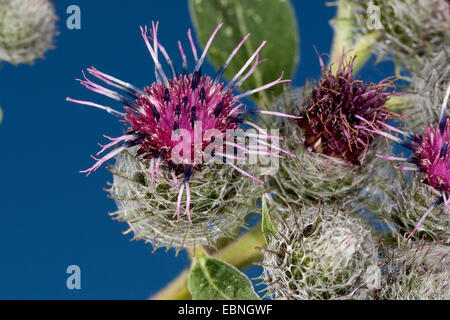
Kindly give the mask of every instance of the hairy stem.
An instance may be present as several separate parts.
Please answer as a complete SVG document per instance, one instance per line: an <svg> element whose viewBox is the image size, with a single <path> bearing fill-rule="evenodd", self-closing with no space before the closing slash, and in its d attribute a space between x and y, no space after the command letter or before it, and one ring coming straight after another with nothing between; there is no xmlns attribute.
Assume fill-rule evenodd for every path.
<svg viewBox="0 0 450 320"><path fill-rule="evenodd" d="M261 251L254 248L256 247L263 247L265 244L263 235L261 231L261 225L258 224L248 232L213 255L216 258L231 264L239 269L243 269L262 257ZM183 300L190 299L190 294L188 290L187 283L189 269L186 269L164 288L150 299L154 300Z"/></svg>
<svg viewBox="0 0 450 320"><path fill-rule="evenodd" d="M335 18L334 35L329 65L333 64L334 66L338 65L341 58L343 52L350 49L352 43L352 39L353 23L351 17L351 7L347 0L339 0L337 3L337 14Z"/></svg>

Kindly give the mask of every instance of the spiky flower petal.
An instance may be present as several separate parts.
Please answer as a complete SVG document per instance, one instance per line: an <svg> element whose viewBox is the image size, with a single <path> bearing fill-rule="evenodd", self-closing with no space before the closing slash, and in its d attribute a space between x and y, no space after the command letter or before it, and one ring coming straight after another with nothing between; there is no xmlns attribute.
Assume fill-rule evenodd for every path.
<svg viewBox="0 0 450 320"><path fill-rule="evenodd" d="M54 6L49 0L0 0L0 61L5 61L13 64L30 63L39 58L43 58L45 52L53 47L53 42L56 32L56 16Z"/></svg>
<svg viewBox="0 0 450 320"><path fill-rule="evenodd" d="M340 210L329 207L307 207L295 215L291 215L284 219L280 219L276 234L272 235L268 247L264 251L264 259L262 263L264 270L264 282L268 288L268 293L275 299L301 300L308 299L369 299L380 286L381 282L381 271L377 265L377 247L373 239L369 228L359 219L350 215L344 210Z"/></svg>

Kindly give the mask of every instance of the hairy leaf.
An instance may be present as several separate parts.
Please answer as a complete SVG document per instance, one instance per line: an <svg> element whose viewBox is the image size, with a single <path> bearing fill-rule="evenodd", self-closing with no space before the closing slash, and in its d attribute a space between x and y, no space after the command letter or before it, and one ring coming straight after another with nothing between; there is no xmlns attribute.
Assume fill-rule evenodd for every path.
<svg viewBox="0 0 450 320"><path fill-rule="evenodd" d="M218 69L222 66L232 51L244 37L248 33L252 33L238 53L231 62L225 73L225 78L229 80L236 74L258 47L264 39L268 42L261 52L259 59L268 59L268 61L260 65L252 76L245 81L240 90L245 91L259 87L278 78L283 70L285 74L283 78L290 79L295 71L299 58L299 39L297 21L289 0L190 0L190 10L198 38L201 44L205 45L212 32L219 22L223 22L224 26L217 35L208 53L209 61ZM272 93L276 95L280 94L283 86L279 85L261 93L259 97L264 99L264 102L269 102L269 98Z"/></svg>
<svg viewBox="0 0 450 320"><path fill-rule="evenodd" d="M259 296L255 292L252 284L247 276L231 265L219 260L206 255L203 251L196 252L196 256L189 274L188 283L189 290L193 300L260 300Z"/></svg>

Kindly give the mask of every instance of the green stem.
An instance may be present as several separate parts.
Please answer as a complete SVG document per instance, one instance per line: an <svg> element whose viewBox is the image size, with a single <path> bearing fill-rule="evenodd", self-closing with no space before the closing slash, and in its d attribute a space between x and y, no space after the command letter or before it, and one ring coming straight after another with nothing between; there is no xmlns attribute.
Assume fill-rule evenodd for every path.
<svg viewBox="0 0 450 320"><path fill-rule="evenodd" d="M338 6L337 13L335 20L336 22L332 47L329 65L332 69L333 72L336 72L341 60L343 53L349 50L353 50L358 56L354 64L354 75L366 64L373 52L375 44L378 38L379 34L375 32L360 36L356 43L353 41L354 25L352 14L352 7L347 0L338 0L337 5ZM351 55L346 58L351 60Z"/></svg>
<svg viewBox="0 0 450 320"><path fill-rule="evenodd" d="M261 226L259 223L247 233L225 247L212 256L216 258L231 264L239 269L243 269L262 257L261 251L254 248L259 247L263 247L265 244L263 235L261 231ZM190 294L188 290L187 283L189 269L186 269L164 288L150 299L154 300L185 300L190 299Z"/></svg>
<svg viewBox="0 0 450 320"><path fill-rule="evenodd" d="M337 5L337 14L335 18L335 22L334 35L331 53L330 61L329 65L338 66L344 50L349 50L351 46L352 41L353 23L351 17L352 16L351 7L347 0L338 0Z"/></svg>
<svg viewBox="0 0 450 320"><path fill-rule="evenodd" d="M411 98L407 95L403 95L399 96L391 96L387 102L386 103L385 108L386 108L391 111L395 112L402 111L406 110L407 108L408 100Z"/></svg>

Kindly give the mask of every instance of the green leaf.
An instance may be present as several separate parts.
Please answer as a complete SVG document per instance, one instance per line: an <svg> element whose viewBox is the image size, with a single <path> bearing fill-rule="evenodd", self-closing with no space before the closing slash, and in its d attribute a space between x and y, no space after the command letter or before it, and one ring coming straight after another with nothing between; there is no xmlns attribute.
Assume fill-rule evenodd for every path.
<svg viewBox="0 0 450 320"><path fill-rule="evenodd" d="M260 59L270 59L258 67L253 75L245 81L241 87L242 91L253 89L273 81L279 77L282 71L285 71L284 79L291 79L296 69L299 59L299 39L298 28L295 14L288 0L190 0L190 11L199 42L204 46L213 31L219 22L223 22L224 26L218 33L208 53L208 60L218 69L222 66L232 51L244 37L248 33L252 33L237 55L233 58L224 75L227 80L231 79L240 69L248 59L256 50L263 40L269 41L260 53ZM258 97L266 103L270 102L269 98L272 94L279 95L282 91L282 85L278 85L260 93Z"/></svg>
<svg viewBox="0 0 450 320"><path fill-rule="evenodd" d="M188 287L193 300L261 300L255 292L252 284L247 276L231 265L219 260L206 255L203 251L197 251L188 279Z"/></svg>
<svg viewBox="0 0 450 320"><path fill-rule="evenodd" d="M271 233L276 234L276 231L274 227L267 207L266 198L266 194L263 194L262 199L262 220L261 229L264 235L265 240L268 245L270 241L270 237L266 234Z"/></svg>

